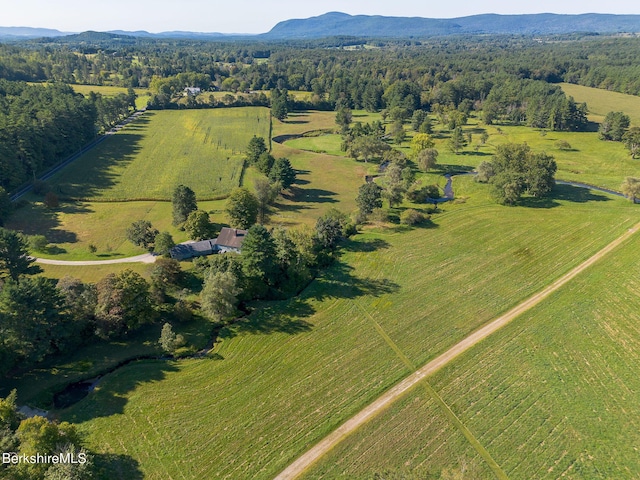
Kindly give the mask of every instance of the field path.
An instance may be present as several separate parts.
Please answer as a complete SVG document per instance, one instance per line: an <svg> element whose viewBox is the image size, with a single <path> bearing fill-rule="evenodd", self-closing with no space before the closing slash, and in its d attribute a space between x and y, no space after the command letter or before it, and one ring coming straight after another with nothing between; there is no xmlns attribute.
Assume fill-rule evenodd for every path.
<svg viewBox="0 0 640 480"><path fill-rule="evenodd" d="M470 335L439 356L422 367L393 387L344 423L297 459L276 477L276 480L285 480L297 478L347 436L378 414L426 377L432 374L472 347L510 322L521 314L533 307L599 260L633 235L640 229L640 222L585 261L564 275L544 289Z"/></svg>

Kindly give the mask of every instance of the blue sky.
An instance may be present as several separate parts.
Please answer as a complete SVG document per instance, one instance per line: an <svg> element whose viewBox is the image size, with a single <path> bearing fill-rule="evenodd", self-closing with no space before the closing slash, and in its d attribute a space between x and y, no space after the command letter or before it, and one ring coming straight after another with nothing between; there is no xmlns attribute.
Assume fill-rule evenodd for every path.
<svg viewBox="0 0 640 480"><path fill-rule="evenodd" d="M415 16L435 18L449 18L484 13L514 14L551 12L556 13L595 13L640 14L640 1L556 0L519 1L509 0L456 0L452 1L414 0L322 0L318 1L300 0L177 0L0 0L0 26L26 26L54 28L64 31L107 30L146 30L152 32L175 30L233 33L262 33L267 31L279 21L292 18L304 18L332 11L340 11L351 14L385 15L392 16Z"/></svg>

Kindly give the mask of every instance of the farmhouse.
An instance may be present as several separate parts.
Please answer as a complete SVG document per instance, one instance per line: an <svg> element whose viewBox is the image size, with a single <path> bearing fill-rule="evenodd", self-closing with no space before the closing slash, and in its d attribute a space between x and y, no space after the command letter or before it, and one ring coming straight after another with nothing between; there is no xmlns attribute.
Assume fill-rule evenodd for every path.
<svg viewBox="0 0 640 480"><path fill-rule="evenodd" d="M240 253L243 241L247 232L246 230L228 228L223 226L219 235L216 239L210 239L196 242L181 244L177 245L170 250L170 256L177 260L183 260L196 257L210 255L216 253L224 253L231 252Z"/></svg>
<svg viewBox="0 0 640 480"><path fill-rule="evenodd" d="M184 90L184 96L196 96L201 93L201 88L197 87L186 87Z"/></svg>

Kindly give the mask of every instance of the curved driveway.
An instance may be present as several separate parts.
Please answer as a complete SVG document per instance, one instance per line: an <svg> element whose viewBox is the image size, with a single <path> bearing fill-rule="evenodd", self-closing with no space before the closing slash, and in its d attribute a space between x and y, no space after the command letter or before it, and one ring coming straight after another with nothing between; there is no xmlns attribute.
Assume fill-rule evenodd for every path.
<svg viewBox="0 0 640 480"><path fill-rule="evenodd" d="M35 258L35 262L43 264L54 265L81 266L102 265L128 263L154 263L156 258L153 254L149 253L136 256L117 259L105 260L77 261L57 260L53 259Z"/></svg>

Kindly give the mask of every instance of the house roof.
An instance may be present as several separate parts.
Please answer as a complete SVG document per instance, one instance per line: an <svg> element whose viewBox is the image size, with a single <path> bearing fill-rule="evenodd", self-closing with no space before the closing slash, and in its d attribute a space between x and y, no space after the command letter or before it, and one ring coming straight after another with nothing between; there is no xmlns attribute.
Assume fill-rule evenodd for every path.
<svg viewBox="0 0 640 480"><path fill-rule="evenodd" d="M240 249L247 233L246 230L227 228L229 227L223 227L214 243L217 245Z"/></svg>
<svg viewBox="0 0 640 480"><path fill-rule="evenodd" d="M207 255L213 253L215 240L205 240L201 241L176 245L171 250L171 254L173 257L186 258L203 255Z"/></svg>

